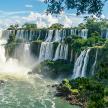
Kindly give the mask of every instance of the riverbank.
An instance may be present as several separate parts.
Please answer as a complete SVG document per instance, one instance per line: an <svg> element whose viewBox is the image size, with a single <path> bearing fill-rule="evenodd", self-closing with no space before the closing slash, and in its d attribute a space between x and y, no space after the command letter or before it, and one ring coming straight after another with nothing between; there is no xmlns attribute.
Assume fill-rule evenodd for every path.
<svg viewBox="0 0 108 108"><path fill-rule="evenodd" d="M63 98L65 100L72 105L77 105L81 107L82 108L104 108L108 107L108 101L106 101L106 99L108 95L107 92L108 94L108 89L105 83L102 83L102 81L98 81L98 80L91 78L93 79L87 78L76 78L78 79L66 80L66 79L61 82L56 88L57 91L56 96L59 97Z"/></svg>

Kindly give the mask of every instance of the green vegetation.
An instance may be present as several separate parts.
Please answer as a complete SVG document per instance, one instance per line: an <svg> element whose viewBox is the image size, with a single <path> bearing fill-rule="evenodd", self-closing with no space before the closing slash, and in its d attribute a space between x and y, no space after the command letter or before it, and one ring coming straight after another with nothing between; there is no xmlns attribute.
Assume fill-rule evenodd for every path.
<svg viewBox="0 0 108 108"><path fill-rule="evenodd" d="M108 48L108 39L105 43L104 48Z"/></svg>
<svg viewBox="0 0 108 108"><path fill-rule="evenodd" d="M26 30L32 30L30 29L35 30L37 29L37 24L26 23L21 27Z"/></svg>
<svg viewBox="0 0 108 108"><path fill-rule="evenodd" d="M58 89L57 87L58 91L61 91L64 97L65 96L68 100L68 98L70 95L72 99L73 96L76 96L77 100L81 103L82 103L85 108L104 108L105 104L104 95L106 95L106 91L104 94L105 87L99 82L93 79L83 78L79 78L72 80L68 81L64 80L58 87Z"/></svg>
<svg viewBox="0 0 108 108"><path fill-rule="evenodd" d="M41 70L44 70L42 71L50 74L46 74L52 77L53 78L58 78L59 76L64 77L69 77L67 76L71 75L72 64L67 61L63 60L51 61L53 60L47 60L41 63ZM47 66L48 70L46 70L46 68Z"/></svg>
<svg viewBox="0 0 108 108"><path fill-rule="evenodd" d="M11 57L12 57L13 54L16 46L16 41L15 34L13 33L11 33L7 42L6 46L5 46L7 58L8 56Z"/></svg>
<svg viewBox="0 0 108 108"><path fill-rule="evenodd" d="M79 105L83 105L84 108L104 108L108 107L108 82L107 84L108 80L108 61L106 64L106 62L100 65L101 69L101 71L97 72L94 77L88 78L80 78L69 80L66 79L62 81L62 83L57 87L57 91L62 94L62 96L66 98L70 103L76 104L79 103ZM73 101L73 97L76 97L76 101L77 99L76 103L74 103L75 101L74 99Z"/></svg>
<svg viewBox="0 0 108 108"><path fill-rule="evenodd" d="M19 26L20 25L16 24L14 25L10 25L8 29L9 30L17 30Z"/></svg>
<svg viewBox="0 0 108 108"><path fill-rule="evenodd" d="M64 9L75 9L77 14L77 15L86 13L91 14L95 14L99 16L101 14L103 6L104 6L105 1L108 1L106 0L89 0L91 1L87 0L82 0L84 1L80 0L45 0L45 4L46 2L48 6L47 11L49 13L53 14L57 14L61 13Z"/></svg>
<svg viewBox="0 0 108 108"><path fill-rule="evenodd" d="M67 44L71 45L71 48L75 51L79 52L84 49L89 47L100 46L104 45L104 44L106 40L100 37L101 36L97 33L99 32L95 32L90 35L92 36L87 39L84 39L78 36L69 36L64 39L64 42Z"/></svg>
<svg viewBox="0 0 108 108"><path fill-rule="evenodd" d="M9 40L8 38L7 42L5 46L6 54L7 58L10 57L8 58L13 57L14 51L15 53L15 48L21 44L22 43L24 42L20 39L16 39L16 36L14 32L12 32L9 36Z"/></svg>
<svg viewBox="0 0 108 108"><path fill-rule="evenodd" d="M97 21L93 18L87 18L85 23L83 25L82 23L75 29L79 30L84 29L88 29L89 34L87 39L84 39L78 36L73 36L75 35L69 36L68 34L64 40L65 45L67 43L69 48L68 53L68 59L66 60L56 60L58 61L48 60L44 61L34 68L32 72L34 73L36 72L40 74L44 74L45 76L46 77L57 78L61 77L66 78L72 75L72 70L74 66L74 63L76 59L82 50L84 50L90 46L91 50L89 56L89 62L87 66L87 78L80 78L69 80L66 79L62 81L62 82L57 88L57 89L62 95L64 97L72 104L77 104L85 107L86 108L103 108L108 107L108 40L101 38L101 33L99 32L103 29L106 29L108 26L107 20L103 20ZM25 24L23 25L23 29L28 30L32 30L36 31L36 36L40 33L40 37L39 38L37 37L33 37L33 41L31 41L30 45L30 49L34 57L39 57L39 55L41 44L44 40L45 39L45 35L48 31L50 29L57 30L61 30L65 29L67 31L72 28L63 28L63 25L62 25L58 23L57 24L53 24L50 28L44 29L37 29L37 25L35 24ZM8 41L5 48L6 48L6 55L10 57L12 57L15 49L16 48L18 43L22 43L22 40L16 40L16 34L12 33L9 37ZM94 76L91 76L91 68L93 65L96 55L96 51L98 50L97 60L95 69ZM56 50L59 43L60 42L53 42L53 46L54 50L53 57L54 55ZM15 30L19 29L17 25L13 26L10 26L9 30Z"/></svg>
<svg viewBox="0 0 108 108"><path fill-rule="evenodd" d="M38 57L39 55L40 48L41 46L42 40L35 40L37 41L32 41L30 45L30 47L32 54L34 57Z"/></svg>
<svg viewBox="0 0 108 108"><path fill-rule="evenodd" d="M107 80L108 78L108 67L107 69L108 63L104 64L101 64L101 71L96 74L96 78L99 80Z"/></svg>
<svg viewBox="0 0 108 108"><path fill-rule="evenodd" d="M58 23L54 23L56 24L52 24L49 28L49 29L58 30L62 29L63 27L63 25Z"/></svg>

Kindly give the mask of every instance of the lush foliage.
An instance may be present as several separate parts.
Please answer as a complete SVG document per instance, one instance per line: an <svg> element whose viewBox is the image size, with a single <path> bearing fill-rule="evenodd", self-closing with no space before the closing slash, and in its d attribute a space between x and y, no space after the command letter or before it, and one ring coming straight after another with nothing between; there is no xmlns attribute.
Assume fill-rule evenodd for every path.
<svg viewBox="0 0 108 108"><path fill-rule="evenodd" d="M104 108L105 104L104 106L104 86L100 83L97 81L92 79L82 78L76 78L78 79L69 80L71 81L65 80L64 79L57 89L62 91L65 96L71 95L73 95L71 96L76 95L77 99L80 100L81 103L86 102L87 104L87 106L85 107L90 108Z"/></svg>
<svg viewBox="0 0 108 108"><path fill-rule="evenodd" d="M104 47L107 48L108 48L108 39L105 43Z"/></svg>
<svg viewBox="0 0 108 108"><path fill-rule="evenodd" d="M63 25L58 23L54 23L56 24L52 24L49 29L58 30L62 29L63 27Z"/></svg>
<svg viewBox="0 0 108 108"><path fill-rule="evenodd" d="M96 79L101 80L108 80L108 62L103 62L105 63L101 63L100 68L101 66L100 72L96 73Z"/></svg>
<svg viewBox="0 0 108 108"><path fill-rule="evenodd" d="M10 57L12 57L13 53L15 49L16 43L15 45L16 40L15 35L14 33L11 33L7 42L6 47L5 45L6 51L6 55Z"/></svg>
<svg viewBox="0 0 108 108"><path fill-rule="evenodd" d="M65 76L66 77L70 75L71 73L72 64L67 61L63 60L59 60L55 61L48 60L43 62L42 61L41 66L42 68L46 66L47 67L52 71L49 73L52 73L52 76L56 78L56 77L61 76Z"/></svg>
<svg viewBox="0 0 108 108"><path fill-rule="evenodd" d="M34 30L37 29L37 25L36 24L32 24L26 23L22 26L22 28L27 30L34 29Z"/></svg>
<svg viewBox="0 0 108 108"><path fill-rule="evenodd" d="M8 29L9 30L17 30L19 27L19 25L17 24L13 25L10 25Z"/></svg>
<svg viewBox="0 0 108 108"><path fill-rule="evenodd" d="M71 45L71 48L75 50L75 51L79 51L79 52L84 49L88 47L100 46L104 45L105 41L105 39L101 38L98 33L99 32L95 32L90 35L92 36L87 39L84 39L80 37L76 36L69 36L64 39L65 43Z"/></svg>
<svg viewBox="0 0 108 108"><path fill-rule="evenodd" d="M48 5L48 7L47 12L53 14L57 14L63 11L65 8L70 9L76 9L77 11L76 10L77 15L86 13L90 14L94 14L99 15L101 14L102 10L103 7L105 2L101 0L45 0L45 3L49 4ZM108 0L104 0L106 1Z"/></svg>

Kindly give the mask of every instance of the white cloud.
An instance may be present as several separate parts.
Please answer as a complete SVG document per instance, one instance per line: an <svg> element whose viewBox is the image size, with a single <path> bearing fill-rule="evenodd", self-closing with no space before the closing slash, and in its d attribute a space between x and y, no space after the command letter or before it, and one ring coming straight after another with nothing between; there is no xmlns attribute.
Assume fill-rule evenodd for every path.
<svg viewBox="0 0 108 108"><path fill-rule="evenodd" d="M27 22L31 23L35 23L39 26L37 27L48 27L55 23L60 23L64 25L66 27L75 26L82 22L83 20L83 18L81 17L76 16L73 14L69 15L68 13L67 15L64 13L60 15L56 16L51 15L47 15L44 13L32 12L24 11L8 12L0 11L1 16L0 17L0 28L4 28L10 26L8 25L17 23L21 25Z"/></svg>
<svg viewBox="0 0 108 108"><path fill-rule="evenodd" d="M33 6L34 5L26 4L25 7L28 8L32 8Z"/></svg>
<svg viewBox="0 0 108 108"><path fill-rule="evenodd" d="M46 0L39 0L37 1L43 2Z"/></svg>
<svg viewBox="0 0 108 108"><path fill-rule="evenodd" d="M43 26L47 27L55 23L60 23L64 25L66 27L75 26L82 22L83 20L83 18L81 17L77 17L74 15L67 15L63 14L58 16L49 15L38 13L31 12L28 16L22 18L28 22L32 22L32 21L38 24L38 27L43 27Z"/></svg>

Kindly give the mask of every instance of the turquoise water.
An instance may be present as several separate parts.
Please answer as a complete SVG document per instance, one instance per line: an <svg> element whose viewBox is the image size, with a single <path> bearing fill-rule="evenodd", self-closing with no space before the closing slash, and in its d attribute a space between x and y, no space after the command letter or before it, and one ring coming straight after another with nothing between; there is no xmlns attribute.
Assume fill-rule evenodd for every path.
<svg viewBox="0 0 108 108"><path fill-rule="evenodd" d="M55 92L54 88L53 88L50 86L51 87L47 87L47 85L51 85L52 83L55 83L55 81L49 80L45 80L41 78L38 77L34 78L28 80L24 80L8 79L4 82L6 83L0 85L0 108L78 108L77 106L73 106L69 104L65 101L63 99L57 98L54 97L54 92Z"/></svg>

